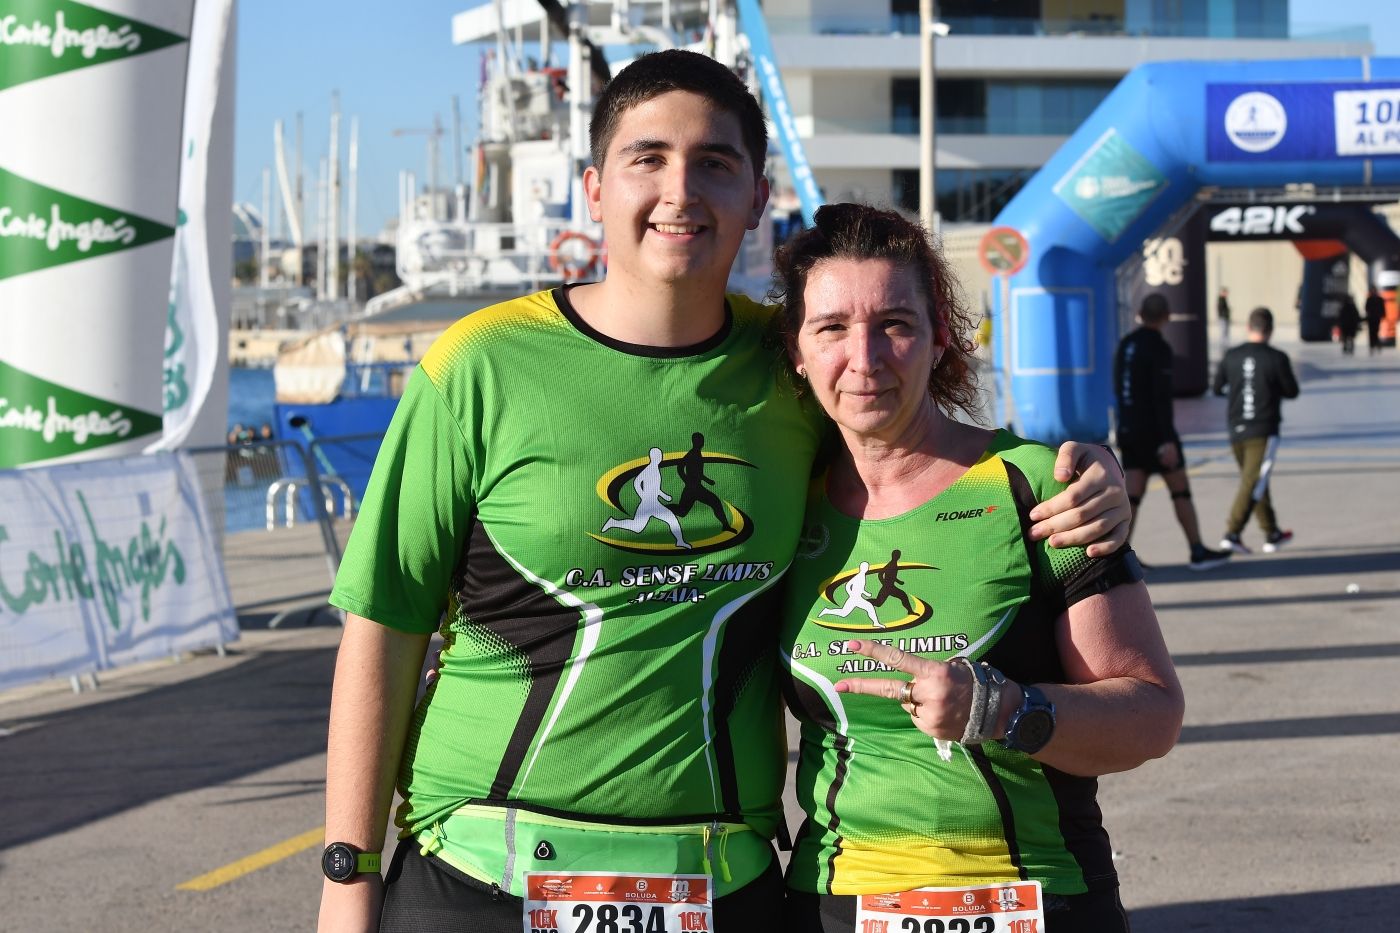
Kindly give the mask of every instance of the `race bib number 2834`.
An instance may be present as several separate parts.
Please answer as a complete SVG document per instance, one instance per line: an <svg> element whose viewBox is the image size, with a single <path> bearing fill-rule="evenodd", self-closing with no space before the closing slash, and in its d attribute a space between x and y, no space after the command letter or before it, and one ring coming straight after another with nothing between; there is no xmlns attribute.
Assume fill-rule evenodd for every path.
<svg viewBox="0 0 1400 933"><path fill-rule="evenodd" d="M713 928L711 879L705 875L621 874L598 872L539 873L527 873L522 919L524 933L711 933Z"/></svg>

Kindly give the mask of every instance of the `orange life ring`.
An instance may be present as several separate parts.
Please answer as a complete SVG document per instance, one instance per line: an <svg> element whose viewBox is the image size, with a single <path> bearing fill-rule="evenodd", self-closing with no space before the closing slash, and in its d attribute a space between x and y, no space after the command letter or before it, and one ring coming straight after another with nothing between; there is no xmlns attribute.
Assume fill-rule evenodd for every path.
<svg viewBox="0 0 1400 933"><path fill-rule="evenodd" d="M551 269L560 273L565 281L570 281L580 278L595 264L598 254L597 244L592 238L582 232L566 230L557 235L550 245L548 260ZM565 246L571 241L579 241L583 246L570 248Z"/></svg>

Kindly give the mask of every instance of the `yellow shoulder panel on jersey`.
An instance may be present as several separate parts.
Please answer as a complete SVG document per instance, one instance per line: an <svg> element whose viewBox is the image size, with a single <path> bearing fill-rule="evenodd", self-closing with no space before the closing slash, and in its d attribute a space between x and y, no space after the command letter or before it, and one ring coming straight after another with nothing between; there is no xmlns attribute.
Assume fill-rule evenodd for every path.
<svg viewBox="0 0 1400 933"><path fill-rule="evenodd" d="M542 291L484 308L460 319L443 333L431 346L421 361L423 369L434 384L441 386L441 381L460 361L464 355L481 346L482 342L514 332L529 330L553 329L567 325L554 300L551 291Z"/></svg>

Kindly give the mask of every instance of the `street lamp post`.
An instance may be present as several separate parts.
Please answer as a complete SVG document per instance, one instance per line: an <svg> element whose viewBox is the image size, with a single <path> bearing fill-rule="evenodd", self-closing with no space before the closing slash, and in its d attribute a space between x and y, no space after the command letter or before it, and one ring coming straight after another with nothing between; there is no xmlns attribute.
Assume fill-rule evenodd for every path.
<svg viewBox="0 0 1400 933"><path fill-rule="evenodd" d="M921 57L920 74L920 165L919 188L920 220L929 232L938 232L938 219L935 197L936 189L936 130L934 41L937 36L948 34L948 26L938 21L937 0L920 0L920 23L919 32Z"/></svg>

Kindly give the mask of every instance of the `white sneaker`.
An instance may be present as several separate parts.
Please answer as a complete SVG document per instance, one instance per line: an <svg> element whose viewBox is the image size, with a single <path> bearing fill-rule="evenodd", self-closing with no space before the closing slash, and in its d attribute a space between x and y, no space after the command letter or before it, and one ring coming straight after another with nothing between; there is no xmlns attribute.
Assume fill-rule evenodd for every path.
<svg viewBox="0 0 1400 933"><path fill-rule="evenodd" d="M1230 551L1236 554L1248 554L1252 553L1250 549L1242 543L1241 537L1237 534L1227 534L1221 538L1219 545L1219 549L1223 551Z"/></svg>

